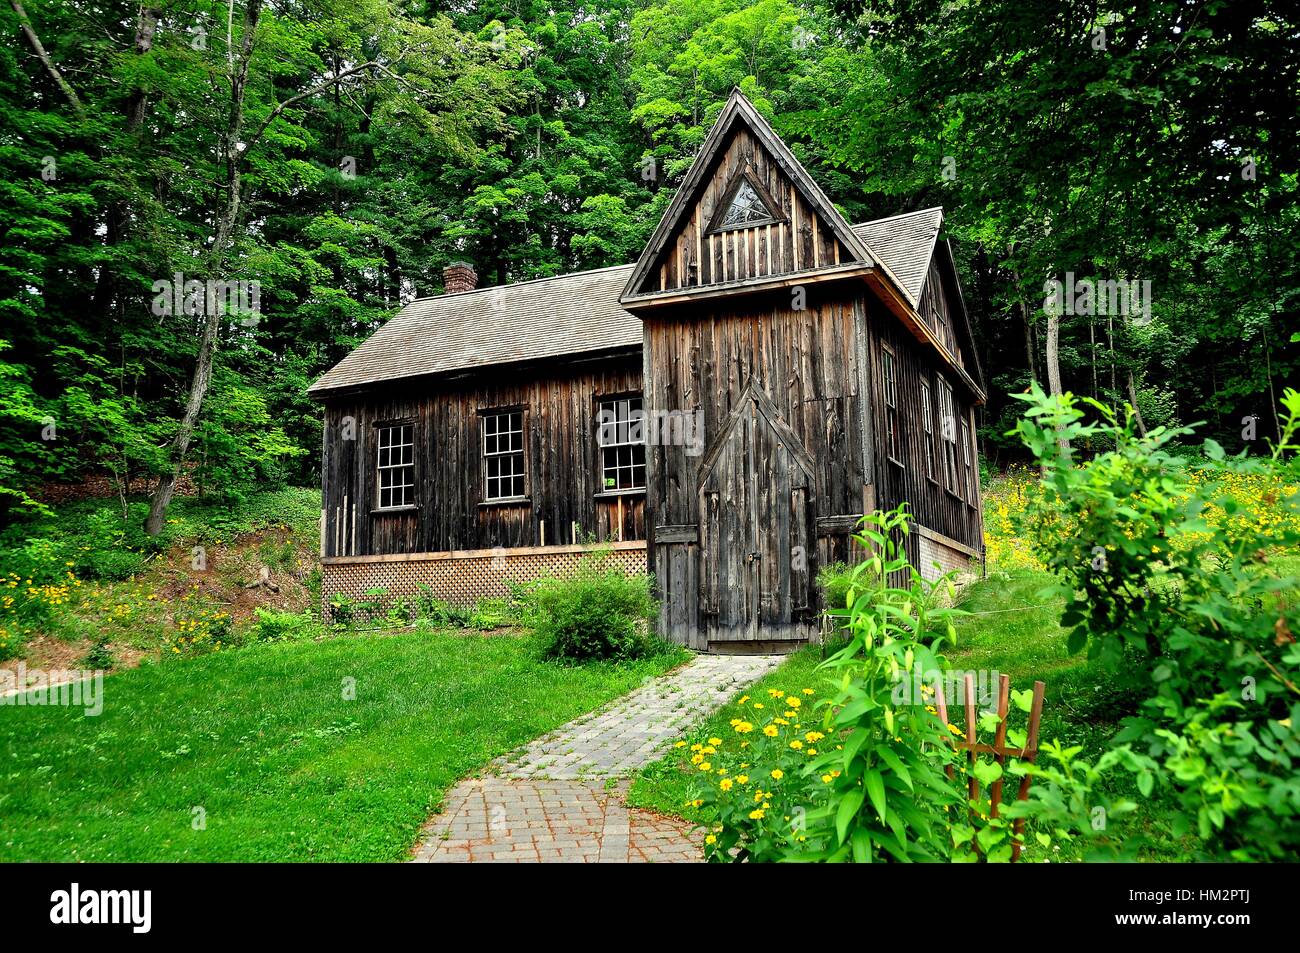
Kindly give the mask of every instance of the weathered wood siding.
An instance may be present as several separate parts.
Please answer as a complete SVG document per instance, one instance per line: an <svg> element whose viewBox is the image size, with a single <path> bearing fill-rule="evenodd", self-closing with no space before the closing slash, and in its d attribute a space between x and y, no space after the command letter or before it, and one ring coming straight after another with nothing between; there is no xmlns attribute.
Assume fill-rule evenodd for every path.
<svg viewBox="0 0 1300 953"><path fill-rule="evenodd" d="M597 498L601 485L596 427L597 399L642 391L641 355L625 354L599 360L546 365L528 370L497 368L454 380L390 386L378 391L332 399L326 403L323 434L324 552L326 556L373 555L564 544L576 541L619 539L632 540L646 538L644 495L637 494ZM523 409L528 502L485 504L480 411L517 407ZM406 420L415 424L416 506L408 512L377 512L375 425ZM354 439L346 439L349 418Z"/></svg>
<svg viewBox="0 0 1300 953"><path fill-rule="evenodd" d="M978 460L973 451L974 419L972 398L933 351L920 345L883 306L869 299L867 329L873 383L870 405L875 432L886 433L886 409L881 379L883 344L893 348L897 367L897 396L900 456L891 461L881 441L876 442L873 467L878 507L888 509L908 501L914 522L953 539L977 551L982 551L982 515L978 485ZM972 442L968 449L974 474L974 493L968 491L964 482L957 493L950 492L945 485L939 377L953 387L958 474L964 481L965 469L960 443L963 435L959 421L966 420L966 438ZM932 405L933 479L926 472L924 382L928 384ZM937 294L945 308L951 306L936 288L928 285L922 303ZM909 539L909 553L915 561L919 554L915 539Z"/></svg>
<svg viewBox="0 0 1300 953"><path fill-rule="evenodd" d="M720 151L703 192L681 227L669 238L640 293L700 287L828 267L851 261L848 252L790 181L773 158L748 129L739 128L724 150ZM734 177L741 169L747 170L775 202L784 221L710 234L709 228L720 203L727 197Z"/></svg>
<svg viewBox="0 0 1300 953"><path fill-rule="evenodd" d="M647 506L651 528L650 562L665 597L663 630L702 649L710 642L741 638L807 638L818 609L814 581L821 558L835 555L834 537L844 553L852 515L863 512L867 436L860 390L864 372L856 327L865 321L862 296L838 297L808 288L807 309L793 310L789 293L746 298L727 307L689 307L646 319L646 407L699 413L707 452L694 456L675 446L650 447ZM740 632L726 622L744 603L755 607L763 632ZM750 545L762 546L752 572L739 564ZM755 414L764 418L740 432L736 413ZM755 409L747 406L754 390L761 394ZM791 610L784 621L774 600ZM803 568L790 559L796 546Z"/></svg>

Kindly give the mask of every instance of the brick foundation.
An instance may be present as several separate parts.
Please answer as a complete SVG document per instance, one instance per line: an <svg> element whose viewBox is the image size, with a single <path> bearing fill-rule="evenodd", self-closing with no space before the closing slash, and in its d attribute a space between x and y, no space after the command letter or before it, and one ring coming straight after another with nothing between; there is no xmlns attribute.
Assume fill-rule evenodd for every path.
<svg viewBox="0 0 1300 953"><path fill-rule="evenodd" d="M913 525L912 530L917 536L919 557L918 568L923 578L933 581L948 572L955 570L961 571L969 569L979 559L979 555L975 550L947 537L919 525Z"/></svg>

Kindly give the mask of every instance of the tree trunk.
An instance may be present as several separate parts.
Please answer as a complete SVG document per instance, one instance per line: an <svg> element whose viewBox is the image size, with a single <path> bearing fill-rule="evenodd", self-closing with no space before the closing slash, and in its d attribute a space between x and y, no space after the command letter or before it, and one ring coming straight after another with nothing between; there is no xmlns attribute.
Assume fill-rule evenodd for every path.
<svg viewBox="0 0 1300 953"><path fill-rule="evenodd" d="M78 115L84 117L84 108L78 96L49 56L34 28L20 0L11 0L11 5L18 18L21 31L47 72Z"/></svg>
<svg viewBox="0 0 1300 953"><path fill-rule="evenodd" d="M1055 313L1055 309L1049 309L1047 317L1046 366L1050 395L1059 399L1063 393L1061 382L1059 360L1059 343L1060 315ZM1062 452L1068 452L1070 448L1069 441L1062 436L1058 436L1058 445Z"/></svg>
<svg viewBox="0 0 1300 953"><path fill-rule="evenodd" d="M249 0L245 10L240 58L231 69L231 103L227 127L221 138L220 146L226 165L226 201L209 254L209 275L219 278L241 209L241 165L243 157L240 147L244 118L244 100L251 57L263 0ZM160 476L145 524L146 534L157 535L162 531L178 477L211 382L213 362L220 328L221 313L214 302L206 302L204 327L185 411L172 443L169 458L169 469Z"/></svg>
<svg viewBox="0 0 1300 953"><path fill-rule="evenodd" d="M1126 383L1127 393L1129 403L1133 410L1136 424L1140 435L1145 437L1147 433L1146 427L1138 406L1134 374L1130 367L1127 371L1127 379Z"/></svg>

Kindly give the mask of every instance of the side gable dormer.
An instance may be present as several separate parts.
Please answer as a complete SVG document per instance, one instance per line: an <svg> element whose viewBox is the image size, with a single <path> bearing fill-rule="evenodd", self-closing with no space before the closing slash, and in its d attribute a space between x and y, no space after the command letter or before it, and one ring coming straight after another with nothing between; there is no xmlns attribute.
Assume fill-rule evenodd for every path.
<svg viewBox="0 0 1300 953"><path fill-rule="evenodd" d="M744 95L735 89L632 272L620 303L631 310L686 293L781 284L795 276L816 274L828 277L870 269L878 262L787 147Z"/></svg>

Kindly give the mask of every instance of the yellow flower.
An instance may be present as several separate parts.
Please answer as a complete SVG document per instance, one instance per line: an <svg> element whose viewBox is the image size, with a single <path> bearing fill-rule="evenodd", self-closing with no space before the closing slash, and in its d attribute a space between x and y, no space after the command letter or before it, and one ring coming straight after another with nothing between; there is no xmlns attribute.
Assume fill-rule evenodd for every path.
<svg viewBox="0 0 1300 953"><path fill-rule="evenodd" d="M749 780L748 776L744 774L736 775L736 782L742 785L747 784Z"/></svg>
<svg viewBox="0 0 1300 953"><path fill-rule="evenodd" d="M829 784L833 780L831 774L825 774L821 776L822 783Z"/></svg>
<svg viewBox="0 0 1300 953"><path fill-rule="evenodd" d="M766 814L762 808L750 811L749 818L755 820L762 820Z"/></svg>
<svg viewBox="0 0 1300 953"><path fill-rule="evenodd" d="M810 688L806 688L802 689L802 694L809 696L815 694L814 690Z"/></svg>
<svg viewBox="0 0 1300 953"><path fill-rule="evenodd" d="M789 747L795 750L800 750L803 746L803 742L797 739L790 742Z"/></svg>
<svg viewBox="0 0 1300 953"><path fill-rule="evenodd" d="M738 733L743 734L749 733L753 730L753 726L751 723L743 721L734 726L734 730Z"/></svg>
<svg viewBox="0 0 1300 953"><path fill-rule="evenodd" d="M679 749L686 746L686 741L678 741L674 747Z"/></svg>
<svg viewBox="0 0 1300 953"><path fill-rule="evenodd" d="M769 737L774 737L779 733L779 729L772 725L768 725L763 730L763 734Z"/></svg>
<svg viewBox="0 0 1300 953"><path fill-rule="evenodd" d="M785 699L785 705L791 708L798 708L803 703L797 696L790 696Z"/></svg>
<svg viewBox="0 0 1300 953"><path fill-rule="evenodd" d="M699 770L703 772L711 771L711 764L706 761L698 765Z"/></svg>
<svg viewBox="0 0 1300 953"><path fill-rule="evenodd" d="M712 746L722 745L722 739L715 737L710 737L708 740L708 745Z"/></svg>
<svg viewBox="0 0 1300 953"><path fill-rule="evenodd" d="M784 773L780 768L771 770L771 777L775 780L780 780L784 777Z"/></svg>
<svg viewBox="0 0 1300 953"><path fill-rule="evenodd" d="M733 786L733 781L729 778L724 778L719 782L719 786L722 791L726 792L731 790Z"/></svg>
<svg viewBox="0 0 1300 953"><path fill-rule="evenodd" d="M705 842L706 844L711 845L715 844L717 840L716 835L712 834L706 835Z"/></svg>

